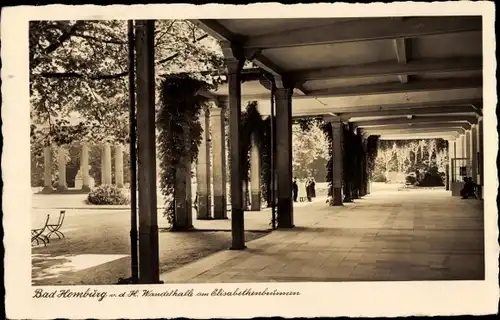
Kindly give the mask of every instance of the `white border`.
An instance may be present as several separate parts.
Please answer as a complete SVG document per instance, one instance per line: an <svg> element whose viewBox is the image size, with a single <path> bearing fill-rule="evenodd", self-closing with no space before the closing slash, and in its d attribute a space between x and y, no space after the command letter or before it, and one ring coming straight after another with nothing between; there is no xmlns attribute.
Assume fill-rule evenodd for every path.
<svg viewBox="0 0 500 320"><path fill-rule="evenodd" d="M177 4L173 5L95 6L72 6L54 5L39 7L18 6L2 9L1 34L3 118L4 151L2 161L4 186L3 203L6 257L5 263L6 310L8 318L149 318L162 317L219 318L267 316L299 317L328 316L380 316L486 314L497 312L499 292L498 285L498 235L496 201L497 179L495 162L498 146L495 109L496 102L494 10L494 2L451 1L429 3L317 4L282 5L274 3L245 5L243 11L241 6L212 4L200 6ZM274 18L279 11L279 17L336 17L432 15L483 15L484 89L484 146L485 193L486 281L470 281L318 283L229 284L169 285L170 288L193 288L210 292L212 288L251 288L255 290L266 287L284 290L298 290L303 294L297 297L153 298L146 299L116 298L98 302L94 299L30 299L33 292L30 284L31 266L30 246L27 238L31 207L29 135L29 111L28 20L128 19L213 18ZM118 293L125 290L126 286L100 286L95 288ZM43 287L48 292L51 287ZM76 291L80 287L70 287Z"/></svg>

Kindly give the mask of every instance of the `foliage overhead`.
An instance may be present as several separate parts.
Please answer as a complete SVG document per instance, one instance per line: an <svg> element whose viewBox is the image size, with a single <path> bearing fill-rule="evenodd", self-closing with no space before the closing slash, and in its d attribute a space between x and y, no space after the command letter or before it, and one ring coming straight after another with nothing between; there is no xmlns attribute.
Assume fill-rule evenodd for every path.
<svg viewBox="0 0 500 320"><path fill-rule="evenodd" d="M127 20L102 20L94 21L80 20L78 21L31 21L29 27L31 114L34 127L32 131L33 141L38 142L64 144L73 139L89 138L99 141L106 137L115 140L126 141L128 133L128 76ZM190 22L183 20L158 20L155 24L155 56L158 93L162 76L180 72L189 73L192 77L215 85L221 81L219 74L223 69L222 54L216 41ZM57 119L72 119L71 123L57 123ZM69 128L76 122L80 122L79 127Z"/></svg>

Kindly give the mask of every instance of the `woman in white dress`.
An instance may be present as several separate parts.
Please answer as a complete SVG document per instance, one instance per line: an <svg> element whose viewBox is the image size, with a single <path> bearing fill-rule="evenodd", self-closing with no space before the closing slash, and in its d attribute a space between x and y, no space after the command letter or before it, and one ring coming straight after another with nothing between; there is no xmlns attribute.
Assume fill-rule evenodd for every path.
<svg viewBox="0 0 500 320"><path fill-rule="evenodd" d="M306 180L307 179L301 179L299 183L299 193L298 191L299 201L301 202L306 201L307 197Z"/></svg>

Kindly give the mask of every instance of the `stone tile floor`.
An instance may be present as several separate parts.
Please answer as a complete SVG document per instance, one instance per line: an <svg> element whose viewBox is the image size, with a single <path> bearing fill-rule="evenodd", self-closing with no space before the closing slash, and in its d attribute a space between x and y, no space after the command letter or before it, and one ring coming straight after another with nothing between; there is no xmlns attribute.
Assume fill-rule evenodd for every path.
<svg viewBox="0 0 500 320"><path fill-rule="evenodd" d="M372 194L342 207L329 207L321 200L307 206L295 208L295 228L290 230L277 230L269 235L247 243L247 249L243 251L222 251L161 275L161 279L168 283L267 282L358 281L464 280L484 280L484 248L483 203L477 200L462 200L441 189L426 189L422 190L386 190Z"/></svg>

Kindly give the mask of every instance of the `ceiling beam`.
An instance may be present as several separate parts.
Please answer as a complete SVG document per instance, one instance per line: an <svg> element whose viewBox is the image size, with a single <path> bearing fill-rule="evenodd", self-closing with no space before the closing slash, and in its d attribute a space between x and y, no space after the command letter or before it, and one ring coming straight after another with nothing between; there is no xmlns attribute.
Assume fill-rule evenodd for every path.
<svg viewBox="0 0 500 320"><path fill-rule="evenodd" d="M386 135L390 134L394 135L401 134L407 134L430 133L454 133L465 134L466 129L460 128L419 128L415 129L411 128L405 129L394 129L378 130L358 129L365 135Z"/></svg>
<svg viewBox="0 0 500 320"><path fill-rule="evenodd" d="M460 135L457 133L453 134L439 133L431 133L429 134L425 134L399 135L387 135L379 136L379 140L413 140L432 139L441 138L445 140L454 140Z"/></svg>
<svg viewBox="0 0 500 320"><path fill-rule="evenodd" d="M190 19L189 21L219 41L228 41L234 43L232 44L240 43L246 40L245 38L232 32L215 19Z"/></svg>
<svg viewBox="0 0 500 320"><path fill-rule="evenodd" d="M482 19L478 16L441 16L439 17L419 17L404 19L376 18L355 20L354 21L338 22L326 25L290 30L248 38L243 44L244 48L262 48L260 49L291 47L311 45L329 44L386 39L409 38L440 34L482 30Z"/></svg>
<svg viewBox="0 0 500 320"><path fill-rule="evenodd" d="M335 108L333 110L334 113L339 115L344 114L351 112L355 113L362 112L372 112L385 111L389 112L402 109L408 109L431 108L438 108L452 106L474 106L482 104L482 99L458 99L456 100L444 100L424 102L396 103L398 104L373 105L359 106L351 106L347 107Z"/></svg>
<svg viewBox="0 0 500 320"><path fill-rule="evenodd" d="M311 90L308 94L308 96L316 97L325 96L331 97L338 96L347 96L368 95L390 93L400 93L409 92L430 91L445 90L469 88L482 88L482 77L476 77L474 78L450 79L440 79L414 82L406 84L398 83L386 83L360 86L340 87L317 90Z"/></svg>
<svg viewBox="0 0 500 320"><path fill-rule="evenodd" d="M241 44L247 39L244 36L233 33L215 19L192 19L191 22L219 41L229 41L233 46L241 47ZM246 50L243 51L246 59L253 62L262 69L271 74L276 78L283 78L283 70L261 54L261 50L257 48L258 49ZM307 93L302 83L295 83L295 89L299 95L306 95Z"/></svg>
<svg viewBox="0 0 500 320"><path fill-rule="evenodd" d="M411 108L411 107L399 109L394 108L393 110L384 110L364 111L356 112L356 111L344 113L336 113L340 118L344 120L348 120L354 118L372 117L395 116L422 115L438 115L440 114L447 115L456 113L461 114L470 114L474 113L480 115L480 111L472 106L468 105L460 105L458 106L446 106L424 107L417 107Z"/></svg>
<svg viewBox="0 0 500 320"><path fill-rule="evenodd" d="M398 64L403 65L404 65L408 63L407 52L407 45L410 40L411 39L399 38L393 40L394 50L395 50ZM399 77L401 83L408 83L408 74L401 74L397 77Z"/></svg>
<svg viewBox="0 0 500 320"><path fill-rule="evenodd" d="M336 79L343 78L371 77L382 76L400 75L405 76L412 75L416 75L424 73L443 73L463 71L482 71L482 57L464 58L457 57L452 59L445 59L441 58L433 59L425 59L415 60L408 63L404 63L388 61L374 63L316 69L297 71L289 73L289 77L297 80L304 81L318 80L334 78Z"/></svg>
<svg viewBox="0 0 500 320"><path fill-rule="evenodd" d="M432 123L428 123L406 124L393 124L377 126L363 127L356 127L366 130L364 131L391 130L396 129L400 130L413 129L425 129L448 128L462 128L466 130L470 130L472 125L467 122L436 122Z"/></svg>
<svg viewBox="0 0 500 320"><path fill-rule="evenodd" d="M363 128L389 125L400 124L415 124L445 122L449 123L458 122L467 122L473 124L477 122L477 117L475 116L451 115L452 116L446 115L448 116L428 116L430 117L419 116L411 119L407 118L394 118L374 120L367 120L363 121L353 122L354 127L358 127Z"/></svg>
<svg viewBox="0 0 500 320"><path fill-rule="evenodd" d="M284 70L275 64L266 57L260 53L256 53L251 57L247 56L252 62L262 69L269 73L274 77L278 87L284 87L287 85L282 81L291 80L288 76L284 76ZM307 94L306 90L303 86L303 81L294 81L293 85L296 90L295 90L298 94L303 96Z"/></svg>

